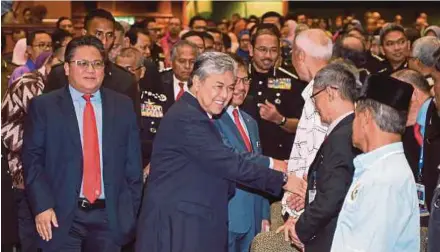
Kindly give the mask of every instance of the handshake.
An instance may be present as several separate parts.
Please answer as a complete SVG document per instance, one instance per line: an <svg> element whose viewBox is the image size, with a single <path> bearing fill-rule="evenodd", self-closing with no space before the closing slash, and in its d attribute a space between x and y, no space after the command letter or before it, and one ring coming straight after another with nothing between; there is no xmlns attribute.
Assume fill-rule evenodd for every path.
<svg viewBox="0 0 440 252"><path fill-rule="evenodd" d="M297 177L294 173L290 175L288 175L288 179L286 184L283 187L284 190L292 193L288 200L289 207L297 211L301 210L304 206L304 201L307 188L307 179L306 175L302 178ZM282 160L273 159L273 169L279 171L283 173L287 173L287 162Z"/></svg>

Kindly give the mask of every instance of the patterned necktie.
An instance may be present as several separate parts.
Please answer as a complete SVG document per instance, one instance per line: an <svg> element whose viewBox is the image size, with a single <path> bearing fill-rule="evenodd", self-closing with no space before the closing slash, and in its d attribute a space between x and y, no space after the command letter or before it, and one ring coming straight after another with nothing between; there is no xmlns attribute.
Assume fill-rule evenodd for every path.
<svg viewBox="0 0 440 252"><path fill-rule="evenodd" d="M420 124L416 123L413 128L414 128L414 136L416 140L420 147L421 146L423 145L423 137L421 133L421 128Z"/></svg>
<svg viewBox="0 0 440 252"><path fill-rule="evenodd" d="M90 101L91 95L87 94L83 95L83 97L86 101L86 105L84 109L83 116L83 193L87 200L92 204L101 194L101 182L100 159L99 147L98 138L98 134L95 115L93 107Z"/></svg>
<svg viewBox="0 0 440 252"><path fill-rule="evenodd" d="M184 84L183 82L179 82L178 84L180 88L179 92L176 97L176 101L179 100L184 93L185 92L184 88Z"/></svg>
<svg viewBox="0 0 440 252"><path fill-rule="evenodd" d="M247 135L240 121L238 111L239 110L235 109L233 111L234 121L241 136L245 144L246 148L249 152L252 152L252 146L250 142L250 140Z"/></svg>

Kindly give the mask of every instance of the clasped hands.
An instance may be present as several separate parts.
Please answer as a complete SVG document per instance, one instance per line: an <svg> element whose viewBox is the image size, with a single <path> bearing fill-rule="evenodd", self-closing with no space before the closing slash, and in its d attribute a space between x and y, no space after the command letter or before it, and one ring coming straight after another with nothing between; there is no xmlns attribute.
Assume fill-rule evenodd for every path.
<svg viewBox="0 0 440 252"><path fill-rule="evenodd" d="M300 178L295 175L290 175L287 183L284 188L292 194L287 197L287 204L289 208L293 209L297 212L304 209L305 203L305 196L307 188L307 177ZM295 226L298 218L290 216L288 220L282 226L277 229L276 233L284 232L285 241L290 241L298 248L302 251L304 250L304 246L298 237Z"/></svg>

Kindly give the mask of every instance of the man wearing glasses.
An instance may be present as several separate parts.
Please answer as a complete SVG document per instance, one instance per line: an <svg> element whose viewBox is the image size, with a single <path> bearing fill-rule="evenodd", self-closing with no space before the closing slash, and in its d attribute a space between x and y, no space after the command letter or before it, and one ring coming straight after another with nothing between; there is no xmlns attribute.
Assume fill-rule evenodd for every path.
<svg viewBox="0 0 440 252"><path fill-rule="evenodd" d="M10 85L15 81L20 78L23 74L28 72L32 72L36 70L42 66L45 60L37 60L37 58L45 52L52 52L52 38L47 32L43 31L36 31L30 33L26 39L27 48L26 49L26 53L28 54L28 58L24 66L19 67L15 69L12 73L8 83Z"/></svg>
<svg viewBox="0 0 440 252"><path fill-rule="evenodd" d="M134 104L139 104L139 93L135 79L130 73L124 69L119 67L110 61L107 56L114 43L115 35L115 20L111 13L102 9L95 9L88 13L84 21L84 26L83 35L89 35L94 36L100 40L104 46L106 56L104 61L105 67L104 69L105 75L103 86L125 95L131 98ZM62 87L68 84L66 75L62 66L54 67L48 77L48 78L45 88L43 92L46 93ZM140 114L139 106L135 106L135 107L139 120Z"/></svg>
<svg viewBox="0 0 440 252"><path fill-rule="evenodd" d="M252 107L245 103L244 106L245 111L252 115L259 123L261 143L263 150L263 154L278 159L287 160L293 143L298 122L304 103L301 93L305 87L305 83L299 81L297 76L280 67L276 67L275 64L280 54L280 33L274 24L259 24L256 33L251 39L250 52L252 59L248 69L252 81L250 87L249 95L253 98Z"/></svg>
<svg viewBox="0 0 440 252"><path fill-rule="evenodd" d="M351 184L354 170L353 159L361 152L352 146L352 126L354 118L354 102L357 96L356 77L343 63L331 63L319 71L314 78L313 91L311 98L320 116L322 122L329 126L325 139L318 151L308 171L307 189L305 197L296 195L294 201L294 209L298 211L305 210L298 218L289 218L285 225L286 240L288 239L287 234L295 245L300 248L305 247L305 251L330 251L337 220L340 211L347 192Z"/></svg>
<svg viewBox="0 0 440 252"><path fill-rule="evenodd" d="M248 75L247 70L247 63L242 59L235 55L232 56L237 63L237 68L236 81L230 104L217 120L213 122L220 132L224 143L240 153L249 153L248 158L263 166L272 168L282 172L287 171L287 164L282 160L276 160L261 155L261 148L257 122L248 114L240 109L247 96L249 89L251 80ZM270 212L268 200L256 192L243 187L236 187L235 194L229 201L228 208L228 252L245 252L249 251L252 239L259 233L269 231L269 220Z"/></svg>
<svg viewBox="0 0 440 252"><path fill-rule="evenodd" d="M66 49L66 59L63 68L68 78L68 85L49 94L34 98L29 106L23 140L23 163L26 191L32 212L35 216L36 228L39 235L39 247L48 252L80 251L89 252L115 252L121 250L121 246L131 241L134 237L135 221L140 204L142 184L139 132L131 99L101 86L105 77L105 53L103 44L95 36L84 36L71 40Z"/></svg>

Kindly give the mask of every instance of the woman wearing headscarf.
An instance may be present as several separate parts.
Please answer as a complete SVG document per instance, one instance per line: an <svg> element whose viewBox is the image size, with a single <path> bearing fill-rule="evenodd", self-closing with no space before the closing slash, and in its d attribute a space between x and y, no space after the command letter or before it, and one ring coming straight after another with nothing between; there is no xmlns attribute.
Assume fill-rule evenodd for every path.
<svg viewBox="0 0 440 252"><path fill-rule="evenodd" d="M18 40L14 47L13 51L12 62L14 64L20 66L25 65L27 60L28 60L28 57L26 53L27 44L26 43L26 38L21 38L23 39Z"/></svg>
<svg viewBox="0 0 440 252"><path fill-rule="evenodd" d="M429 26L429 27L425 29L424 34L424 36L434 36L438 38L439 40L440 38L440 27L438 26Z"/></svg>

